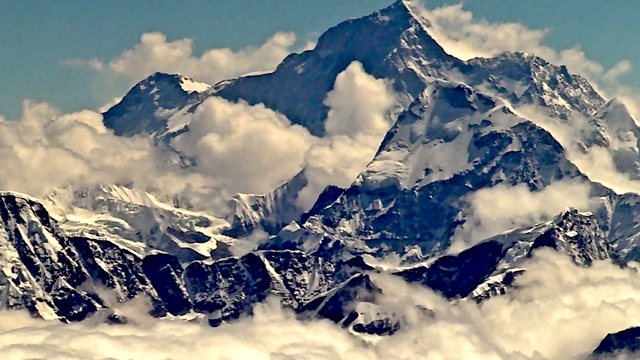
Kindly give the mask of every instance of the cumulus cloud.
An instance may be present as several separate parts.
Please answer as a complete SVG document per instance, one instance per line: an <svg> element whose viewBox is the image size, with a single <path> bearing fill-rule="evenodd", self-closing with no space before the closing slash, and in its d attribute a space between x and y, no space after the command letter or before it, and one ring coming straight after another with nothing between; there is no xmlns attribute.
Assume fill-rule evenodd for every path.
<svg viewBox="0 0 640 360"><path fill-rule="evenodd" d="M328 184L347 188L373 158L383 138L391 126L390 112L396 103L396 96L387 80L374 78L365 72L361 63L353 62L337 77L334 87L325 100L329 110L325 125L326 135L322 138L312 136L307 129L298 125L292 125L286 117L261 105L250 106L242 101L234 103L215 97L208 99L192 114L188 114L190 131L176 138L172 143L176 149L195 159L199 173L215 178L231 194L237 192L262 194L269 192L304 169L309 184L299 194L297 204L303 210L309 210L320 193Z"/></svg>
<svg viewBox="0 0 640 360"><path fill-rule="evenodd" d="M275 298L256 306L253 316L217 328L173 319L146 319L138 315L126 326L108 326L92 320L75 324L64 324L33 319L20 312L0 312L0 351L5 359L180 359L197 358L220 359L321 359L344 360L456 359L549 360L584 359L608 333L620 331L640 323L640 277L634 269L622 269L608 262L596 262L591 268L581 268L574 265L568 257L551 250L540 250L526 265L527 271L516 279L517 289L505 296L493 298L479 305L474 302L460 301L451 303L429 289L408 284L397 278L384 274L374 275L373 280L385 291L379 305L405 310L408 322L404 329L392 336L375 339L365 342L327 320L300 321L291 312L281 309ZM420 316L420 312L410 312L417 306L434 310L435 318Z"/></svg>
<svg viewBox="0 0 640 360"><path fill-rule="evenodd" d="M383 288L394 303L393 298L403 299L406 304L418 304L434 310L436 314L435 321L420 323L398 337L386 339L375 346L391 358L475 359L584 359L608 333L617 332L636 325L640 319L640 304L636 301L640 287L640 278L634 269L621 269L609 262L597 262L590 268L580 268L575 266L568 257L551 250L543 250L538 252L525 267L527 271L515 281L519 288L506 296L492 298L479 306L472 302L462 301L452 304L432 295L431 291L395 282Z"/></svg>
<svg viewBox="0 0 640 360"><path fill-rule="evenodd" d="M0 179L0 190L21 192L38 197L45 197L54 189L69 186L92 186L98 184L117 184L147 191L164 199L180 196L199 210L206 210L220 216L226 215L225 201L236 191L269 191L301 170L304 152L310 145L311 137L306 130L298 126L291 126L285 118L261 106L251 107L243 103L234 104L218 99L211 99L194 116L194 129L180 144L180 149L200 162L195 166L183 169L169 161L173 154L156 147L149 138L139 136L126 138L116 136L102 124L102 115L88 110L70 114L63 114L50 104L24 101L22 114L16 119L0 122L0 167L7 170Z"/></svg>
<svg viewBox="0 0 640 360"><path fill-rule="evenodd" d="M310 146L319 140L310 134L306 128L298 125L292 125L286 117L267 108L263 104L251 106L241 100L238 104L216 97L212 97L199 106L191 118L189 127L190 131L176 138L173 142L174 147L188 156L196 159L198 171L219 180L230 192L266 193L295 176L302 168L305 153Z"/></svg>
<svg viewBox="0 0 640 360"><path fill-rule="evenodd" d="M564 147L568 159L578 167L589 179L603 184L618 193L635 192L640 192L640 181L633 178L632 169L619 169L614 160L614 155L624 153L637 154L637 140L631 132L621 134L611 131L607 137L609 148L594 146L587 148L584 145L585 134L594 130L588 118L575 113L570 117L569 121L561 122L549 115L545 109L535 106L522 106L516 109L521 114L549 132Z"/></svg>
<svg viewBox="0 0 640 360"><path fill-rule="evenodd" d="M208 99L192 114L183 115L191 118L183 121L189 124L190 131L176 138L172 143L176 149L195 159L199 173L216 179L231 195L236 192L263 194L269 192L304 169L309 184L299 193L297 205L304 210L309 210L322 190L329 184L347 188L373 158L386 133L392 124L389 113L396 103L396 96L388 82L367 74L359 62L354 62L337 76L334 88L327 96L325 103L329 108L325 126L326 135L322 138L312 136L307 129L298 125L292 125L286 117L262 105L250 106L244 102L234 103L215 97Z"/></svg>
<svg viewBox="0 0 640 360"><path fill-rule="evenodd" d="M124 180L124 175L144 176L144 169L154 165L153 148L149 142L142 139L124 140L109 134L102 124L102 118L100 114L87 110L70 114L62 114L54 107L48 104L24 101L21 116L17 119L0 123L0 165L8 171L0 179L0 187L4 190L11 190L40 195L55 186L85 179L101 179L115 183Z"/></svg>
<svg viewBox="0 0 640 360"><path fill-rule="evenodd" d="M125 326L111 326L89 322L67 325L48 323L28 318L22 313L1 313L0 348L4 359L131 359L262 359L339 359L351 356L350 350L359 348L359 342L327 321L319 321L306 324L296 321L294 314L281 309L277 301L269 301L256 307L254 315L235 324L214 329L205 325L189 324L179 320L148 320ZM362 354L351 359L366 359Z"/></svg>
<svg viewBox="0 0 640 360"><path fill-rule="evenodd" d="M353 61L337 78L333 89L327 96L325 103L330 109L325 124L326 137L321 142L311 147L305 155L305 174L311 183L301 193L298 199L298 205L305 210L309 210L320 193L328 184L347 188L373 158L385 135L392 124L389 114L396 102L396 96L388 82L383 79L377 79L365 72L361 63Z"/></svg>
<svg viewBox="0 0 640 360"><path fill-rule="evenodd" d="M597 62L589 59L579 46L559 51L544 44L544 40L550 29L531 29L520 23L509 22L499 23L493 23L486 20L475 18L472 12L463 9L463 3L453 5L448 5L429 10L421 6L424 16L432 22L429 32L440 45L450 54L464 60L468 60L475 57L492 57L506 51L514 52L519 51L533 53L555 64L566 64L571 71L587 76L594 75L603 76L604 72L603 66ZM614 67L618 71L623 70L629 61L624 61Z"/></svg>
<svg viewBox="0 0 640 360"><path fill-rule="evenodd" d="M162 32L149 32L142 35L138 44L109 60L96 59L84 60L76 59L65 61L62 65L88 67L100 75L101 90L95 89L100 101L110 102L113 97L121 96L131 86L155 72L178 73L212 85L222 80L233 78L250 73L273 71L281 61L294 50L296 35L290 32L277 32L261 46L249 46L236 51L229 48L217 48L206 50L199 56L194 54L192 39L185 38L171 41ZM314 46L309 42L302 50Z"/></svg>
<svg viewBox="0 0 640 360"><path fill-rule="evenodd" d="M514 186L503 184L499 184L493 187L479 190L471 194L467 200L470 204L469 213L464 224L457 231L450 252L458 252L480 241L508 230L525 226L531 226L541 222L549 220L568 207L573 207L586 212L589 208L589 196L590 186L586 183L570 180L553 183L540 191L532 192L525 183Z"/></svg>

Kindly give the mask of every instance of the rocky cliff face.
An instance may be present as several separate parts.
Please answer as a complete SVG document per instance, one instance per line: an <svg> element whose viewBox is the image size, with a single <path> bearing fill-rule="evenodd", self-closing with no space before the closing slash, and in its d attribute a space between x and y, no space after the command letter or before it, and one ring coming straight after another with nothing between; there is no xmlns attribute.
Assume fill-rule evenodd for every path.
<svg viewBox="0 0 640 360"><path fill-rule="evenodd" d="M363 272L373 269L356 261L337 262L296 251L259 251L237 258L197 261L184 265L174 256L165 252L154 251L142 256L105 238L72 236L67 236L39 201L17 193L1 193L0 197L2 224L0 236L2 274L0 278L2 307L12 309L28 309L34 316L65 321L80 321L97 312L142 295L149 299L152 315L161 317L170 313L176 316L184 315L192 311L206 315L213 326L251 312L253 305L271 295L279 296L284 306L316 315L326 313L336 318L338 313L351 306L351 302L375 287Z"/></svg>

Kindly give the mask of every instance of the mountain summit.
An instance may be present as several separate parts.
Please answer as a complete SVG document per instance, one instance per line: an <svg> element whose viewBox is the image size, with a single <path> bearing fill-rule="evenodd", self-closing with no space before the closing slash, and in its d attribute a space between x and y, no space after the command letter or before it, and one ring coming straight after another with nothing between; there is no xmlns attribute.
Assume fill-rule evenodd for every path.
<svg viewBox="0 0 640 360"><path fill-rule="evenodd" d="M132 136L138 134L162 134L166 129L168 118L179 110L190 104L196 103L210 87L208 84L200 83L181 75L171 75L158 72L141 81L130 90L120 102L103 114L105 127L113 130L117 136Z"/></svg>

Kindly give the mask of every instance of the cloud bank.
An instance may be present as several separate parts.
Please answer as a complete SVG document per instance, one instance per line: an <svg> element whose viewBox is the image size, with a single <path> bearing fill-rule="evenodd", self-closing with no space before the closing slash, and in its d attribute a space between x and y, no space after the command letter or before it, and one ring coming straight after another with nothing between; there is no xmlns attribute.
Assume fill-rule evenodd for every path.
<svg viewBox="0 0 640 360"><path fill-rule="evenodd" d="M581 211L588 211L590 204L589 194L590 190L589 184L574 180L565 180L551 184L538 192L531 192L526 184L520 184L515 186L500 184L490 188L485 188L477 191L468 197L470 207L464 223L456 232L450 252L456 253L476 244L480 241L509 230L526 226L531 226L551 219L556 216L567 207L574 207Z"/></svg>
<svg viewBox="0 0 640 360"><path fill-rule="evenodd" d="M387 113L395 102L395 95L385 80L377 79L365 73L360 63L355 62L337 77L335 89L328 96L326 102L330 109L326 127L327 136L320 138L311 135L306 128L293 124L284 116L261 105L251 106L243 101L235 103L216 97L209 98L193 113L177 115L187 117L179 122L189 123L190 131L175 138L172 143L174 148L195 161L195 166L183 168L172 164L171 155L154 146L151 139L140 136L130 138L118 137L103 126L101 114L87 110L65 115L50 104L24 101L22 113L18 119L0 121L0 167L12 170L0 179L0 189L25 193L38 197L45 197L54 189L72 184L93 186L100 183L124 185L147 191L165 200L177 195L185 199L199 210L205 210L219 216L226 215L226 200L238 192L260 194L271 191L304 169L310 182L300 197L300 206L309 209L321 191L328 185L348 186L373 158L378 146L391 124Z"/></svg>
<svg viewBox="0 0 640 360"><path fill-rule="evenodd" d="M594 130L588 119L575 112L567 122L561 122L549 115L545 109L535 106L523 106L516 109L518 112L549 132L565 149L567 158L573 163L591 180L601 183L620 194L630 192L640 192L640 181L634 178L630 168L622 169L616 166L614 158L616 153L626 153L637 158L637 140L632 132L620 133L612 128L607 138L609 144L608 148L596 146L585 148L584 143L584 134Z"/></svg>
<svg viewBox="0 0 640 360"><path fill-rule="evenodd" d="M92 320L70 325L33 319L23 312L0 311L0 351L5 359L179 359L197 358L218 359L308 359L355 360L456 359L553 360L584 359L608 333L622 330L640 323L640 278L634 269L621 269L608 262L597 262L590 268L576 267L568 257L550 250L542 250L527 263L527 272L516 280L518 289L507 295L490 299L481 305L465 301L451 303L428 289L407 284L397 278L386 275L376 275L373 280L385 291L380 305L405 310L409 324L393 336L374 339L367 343L351 335L344 329L326 320L300 321L289 311L281 309L275 298L255 307L255 316L216 328L175 320L159 320L133 316L130 324L123 326L108 326ZM420 312L410 312L417 306L433 309L436 318L420 316Z"/></svg>
<svg viewBox="0 0 640 360"><path fill-rule="evenodd" d="M23 104L21 116L17 119L0 122L0 166L8 171L0 178L0 189L30 193L34 195L43 195L50 187L78 181L102 181L114 183L130 180L134 176L138 181L145 182L149 168L154 167L155 149L150 142L140 138L124 139L113 136L102 124L102 115L88 110L70 114L63 114L51 105L26 100Z"/></svg>
<svg viewBox="0 0 640 360"><path fill-rule="evenodd" d="M333 185L345 188L349 186L373 158L389 128L393 125L388 113L396 103L396 95L387 81L383 79L378 79L366 73L361 63L354 62L337 76L334 88L327 96L325 103L330 109L325 124L326 136L317 144L311 147L305 155L305 174L310 183L301 193L298 199L298 206L305 210L309 210L325 186Z"/></svg>
<svg viewBox="0 0 640 360"><path fill-rule="evenodd" d="M261 104L252 107L242 100L237 104L217 97L212 97L199 106L193 115L186 115L191 118L189 126L190 131L176 138L172 143L176 149L196 159L198 171L211 177L216 178L231 192L266 193L293 177L301 170L305 153L310 146L320 140L311 135L306 128L299 125L292 125L286 117L267 108Z"/></svg>

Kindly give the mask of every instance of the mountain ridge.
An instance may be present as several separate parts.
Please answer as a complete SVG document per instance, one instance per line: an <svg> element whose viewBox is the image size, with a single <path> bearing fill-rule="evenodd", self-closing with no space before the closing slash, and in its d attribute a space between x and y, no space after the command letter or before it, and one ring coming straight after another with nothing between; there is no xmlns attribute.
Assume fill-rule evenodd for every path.
<svg viewBox="0 0 640 360"><path fill-rule="evenodd" d="M386 311L374 274L385 273L432 288L450 301L465 300L480 302L513 292L530 259L538 249L550 249L570 257L575 265L587 267L597 261L640 261L640 200L637 193L620 194L593 180L570 159L571 145L584 152L600 147L612 155L616 166L634 176L640 173L640 129L621 102L602 98L586 80L531 54L511 53L463 61L449 55L428 33L429 23L410 2L401 0L371 15L343 22L323 33L314 49L288 56L273 73L229 79L209 87L182 76L155 73L132 88L122 101L104 113L104 124L118 136L150 136L162 150L172 151L171 140L190 130L187 116L209 97L264 105L322 137L328 109L325 100L339 73L354 61L361 62L367 74L389 80L398 94L399 107L385 116L394 123L365 170L345 189L329 186L305 215L296 205L296 196L309 182L304 171L268 194L239 194L230 199L231 210L224 220L164 203L142 190L107 184L67 191L42 201L19 194L0 192L0 308L24 308L35 316L67 322L80 321L94 314L116 314L106 320L117 323L118 303L140 296L148 298L153 316L201 317L214 327L251 314L255 305L273 295L304 319L323 317L358 334L391 335L404 327L403 314ZM453 242L465 225L474 225L474 195L485 189L525 187L534 196L563 181L585 187L585 208L557 211L471 243L464 249L452 250ZM578 129L573 144L560 143L560 137L521 110L528 105L544 110L550 123ZM111 303L103 290L118 299ZM195 166L185 159L183 167Z"/></svg>

